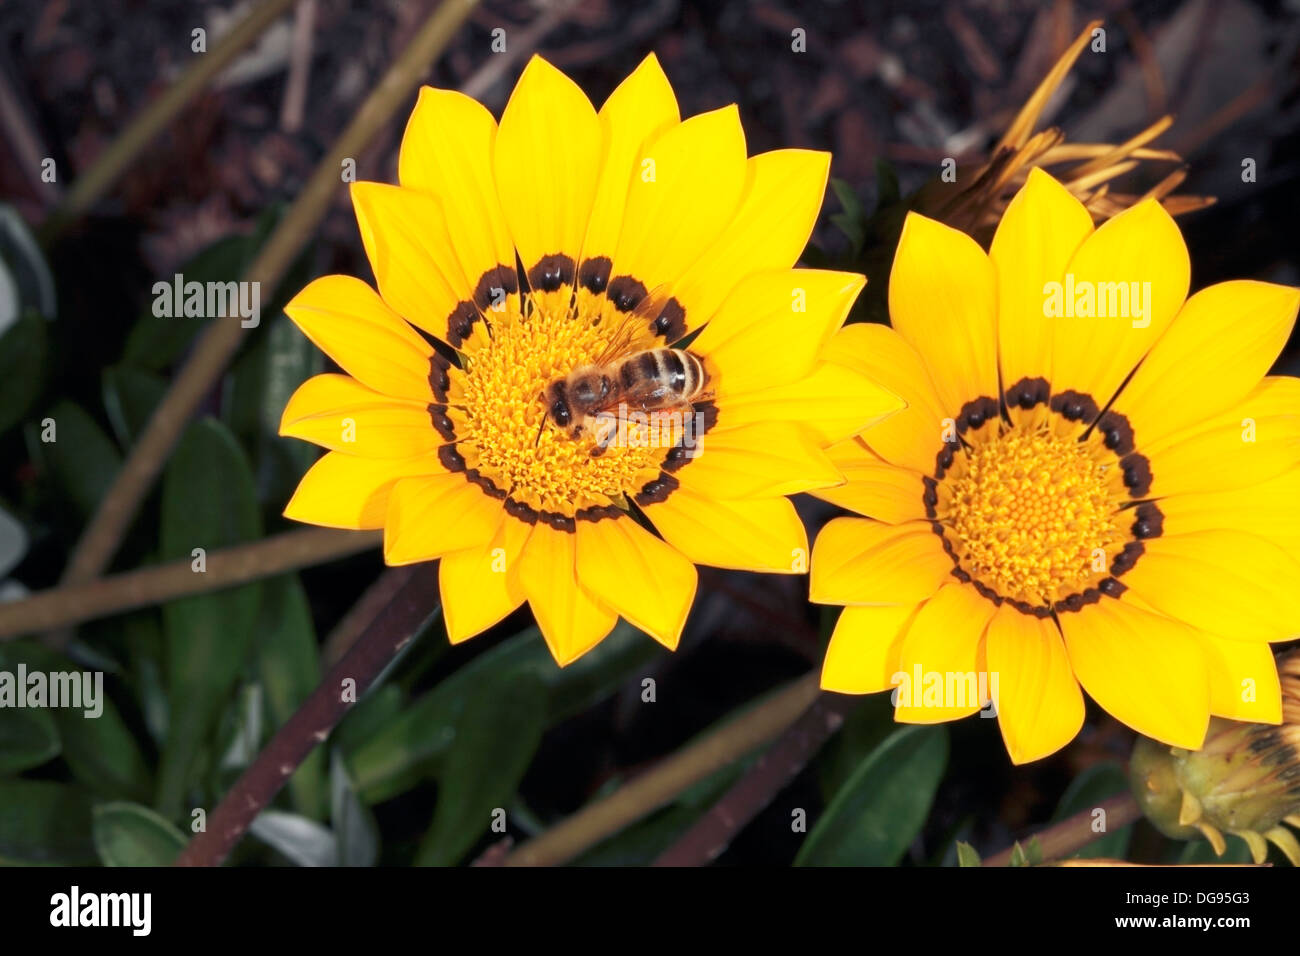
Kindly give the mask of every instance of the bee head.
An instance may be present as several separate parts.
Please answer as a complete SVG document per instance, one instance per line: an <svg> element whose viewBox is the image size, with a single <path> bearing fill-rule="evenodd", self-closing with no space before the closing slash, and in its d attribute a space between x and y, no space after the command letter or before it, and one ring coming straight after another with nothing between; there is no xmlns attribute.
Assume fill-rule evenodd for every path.
<svg viewBox="0 0 1300 956"><path fill-rule="evenodd" d="M548 414L558 427L564 428L568 426L573 418L565 392L565 384L563 379L555 382L550 386L544 399L548 404Z"/></svg>

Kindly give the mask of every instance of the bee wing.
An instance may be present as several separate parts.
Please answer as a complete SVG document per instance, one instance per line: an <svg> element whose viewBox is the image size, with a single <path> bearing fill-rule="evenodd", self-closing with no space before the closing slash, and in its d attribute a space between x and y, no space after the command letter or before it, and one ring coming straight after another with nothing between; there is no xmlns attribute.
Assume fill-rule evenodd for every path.
<svg viewBox="0 0 1300 956"><path fill-rule="evenodd" d="M658 318L671 297L666 285L661 285L652 290L628 313L617 313L616 323L605 348L595 360L595 364L608 364L621 357L653 346L655 337L651 330L652 323Z"/></svg>

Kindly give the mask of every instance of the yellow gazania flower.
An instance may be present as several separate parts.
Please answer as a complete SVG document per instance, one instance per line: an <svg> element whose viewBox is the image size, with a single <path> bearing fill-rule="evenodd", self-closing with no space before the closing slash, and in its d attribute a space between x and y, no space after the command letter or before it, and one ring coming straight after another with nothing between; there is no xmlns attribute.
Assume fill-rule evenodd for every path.
<svg viewBox="0 0 1300 956"><path fill-rule="evenodd" d="M1281 719L1278 677L1268 643L1300 635L1295 585L1300 575L1300 379L1265 375L1291 333L1300 299L1298 290L1255 281L1224 281L1188 297L1190 260L1178 227L1155 199L1143 200L1095 229L1085 207L1051 176L1037 169L1009 206L987 254L967 235L914 213L904 225L889 285L892 324L848 327L856 367L906 399L906 411L830 450L849 482L814 494L872 519L849 517L832 520L815 541L810 583L813 601L845 605L828 650L821 683L830 690L859 694L899 686L897 720L926 723L958 718L981 708L964 675L985 675L1008 751L1016 763L1042 758L1071 741L1085 719L1081 686L1108 712L1149 737L1189 750L1200 747L1210 715L1273 724ZM1088 289L1111 316L1123 311L1119 285L1134 283L1128 317L1085 317Z"/></svg>
<svg viewBox="0 0 1300 956"><path fill-rule="evenodd" d="M830 160L826 153L786 149L749 157L735 106L680 120L675 95L653 55L616 89L599 113L573 82L539 57L529 62L498 124L482 105L457 92L424 88L406 130L399 155L399 186L357 182L351 195L379 294L359 279L331 275L310 283L285 309L301 330L347 373L318 375L299 388L284 411L281 432L330 449L306 474L284 514L300 521L341 528L384 529L384 559L393 566L437 559L446 626L453 643L483 631L528 600L556 661L567 664L598 643L621 616L671 648L680 634L698 582L694 563L783 574L805 571L807 539L788 495L842 480L822 449L902 406L896 397L844 364L835 335L865 280L852 274L790 269L807 242L822 201ZM638 423L598 455L593 430L575 436L549 417L543 397L551 384L585 365L676 343L704 328L687 347L709 377L683 422L699 424L697 454L674 433Z"/></svg>

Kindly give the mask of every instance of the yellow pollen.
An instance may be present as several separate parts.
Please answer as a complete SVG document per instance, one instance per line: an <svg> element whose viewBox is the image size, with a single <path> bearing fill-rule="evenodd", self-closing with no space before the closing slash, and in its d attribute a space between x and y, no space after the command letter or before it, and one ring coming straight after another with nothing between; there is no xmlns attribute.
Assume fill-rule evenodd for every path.
<svg viewBox="0 0 1300 956"><path fill-rule="evenodd" d="M593 456L594 439L587 434L574 439L545 418L542 396L552 381L601 358L619 318L606 301L583 294L572 304L558 294L527 294L509 298L507 308L484 313L490 336L475 335L479 346L463 359L463 369L451 369L449 402L459 410L456 420L457 447L469 468L475 468L511 498L539 510L572 516L579 509L614 504L626 507L626 500L657 476L668 448L628 443L610 444L601 455ZM648 331L644 341L633 346L634 351L652 345Z"/></svg>
<svg viewBox="0 0 1300 956"><path fill-rule="evenodd" d="M946 490L938 517L960 567L1003 597L1041 607L1083 590L1106 576L1111 558L1125 543L1116 502L1108 488L1109 464L1099 444L1078 441L1076 434L1061 436L1044 427L1025 430L1014 428L999 435L997 422L984 429L995 433L957 457L940 485Z"/></svg>

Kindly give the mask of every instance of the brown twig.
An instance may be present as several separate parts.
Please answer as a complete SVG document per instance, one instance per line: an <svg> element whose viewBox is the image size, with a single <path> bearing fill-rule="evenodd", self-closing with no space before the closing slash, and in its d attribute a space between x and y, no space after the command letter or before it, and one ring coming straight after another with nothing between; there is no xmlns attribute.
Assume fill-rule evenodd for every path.
<svg viewBox="0 0 1300 956"><path fill-rule="evenodd" d="M67 584L82 583L102 574L188 421L226 367L244 337L241 321L216 320L208 327L150 419L75 548L61 582ZM341 162L361 150L385 125L423 79L477 0L443 0L383 77L317 167L309 181L241 280L273 289L324 218L343 185L340 176Z"/></svg>
<svg viewBox="0 0 1300 956"><path fill-rule="evenodd" d="M701 866L713 861L728 847L737 834L757 816L800 772L841 726L848 715L861 701L860 697L823 693L814 702L707 812L654 861L653 866Z"/></svg>
<svg viewBox="0 0 1300 956"><path fill-rule="evenodd" d="M284 132L294 134L302 127L311 64L317 7L316 0L299 0L296 10L291 43L288 75L280 116L280 127Z"/></svg>
<svg viewBox="0 0 1300 956"><path fill-rule="evenodd" d="M324 563L376 547L382 541L380 532L358 532L319 528L302 528L206 554L204 571L196 571L190 558L138 569L77 585L66 585L38 592L22 600L0 605L0 641L16 638L24 634L65 627L137 608L159 604L179 597L215 591L297 569Z"/></svg>
<svg viewBox="0 0 1300 956"><path fill-rule="evenodd" d="M818 694L818 675L814 672L788 685L740 716L672 755L606 797L591 804L545 832L523 843L505 858L505 866L560 865L666 804L692 785L771 741L807 710Z"/></svg>
<svg viewBox="0 0 1300 956"><path fill-rule="evenodd" d="M1108 833L1113 832L1137 820L1142 815L1132 794L1127 792L1101 802L1097 808L1086 809L1060 822L1041 831L1033 837L1040 845L1044 862L1067 856ZM1008 866L1015 849L1014 845L982 862L984 867ZM1094 831L1096 809L1104 810L1105 831L1100 832Z"/></svg>
<svg viewBox="0 0 1300 956"><path fill-rule="evenodd" d="M323 646L322 659L327 667L332 666L350 649L376 615L393 599L405 583L407 576L405 567L386 568L364 592L348 612L338 622L330 632Z"/></svg>
<svg viewBox="0 0 1300 956"><path fill-rule="evenodd" d="M310 752L326 739L354 701L359 700L389 662L417 634L436 608L437 581L436 564L430 563L408 567L405 585L368 627L339 663L330 669L316 689L280 729L208 817L206 830L196 835L178 857L177 866L217 866L223 862L262 809L266 807Z"/></svg>

